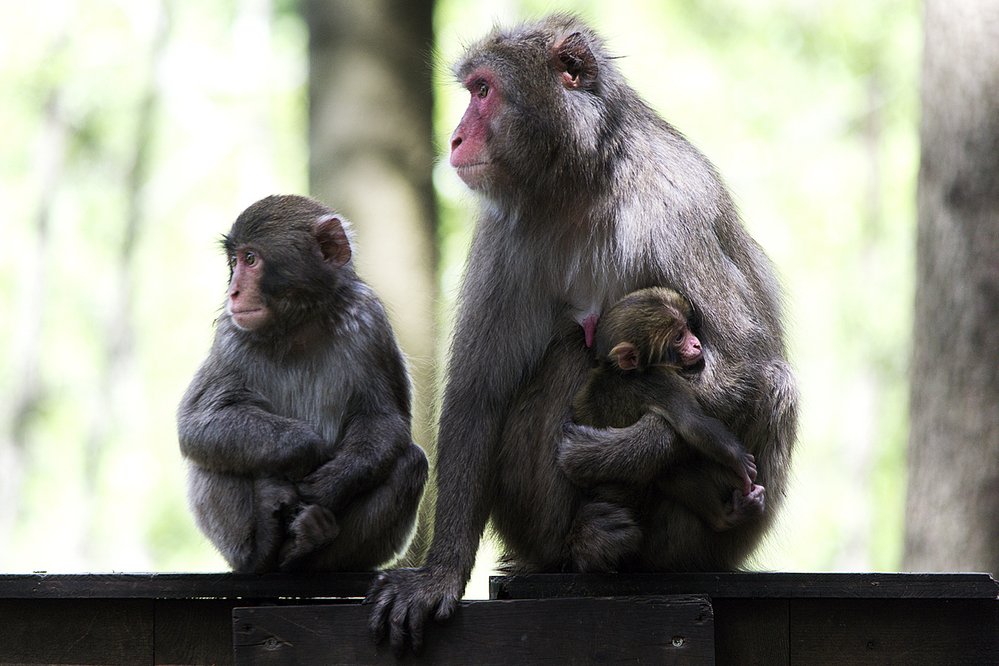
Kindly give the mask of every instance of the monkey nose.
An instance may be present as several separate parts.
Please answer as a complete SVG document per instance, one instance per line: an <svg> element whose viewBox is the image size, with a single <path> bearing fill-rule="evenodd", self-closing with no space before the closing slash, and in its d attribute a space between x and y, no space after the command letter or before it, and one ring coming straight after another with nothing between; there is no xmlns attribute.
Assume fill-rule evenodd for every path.
<svg viewBox="0 0 999 666"><path fill-rule="evenodd" d="M452 152L460 146L462 142L462 138L460 135L454 134L451 139L450 149Z"/></svg>

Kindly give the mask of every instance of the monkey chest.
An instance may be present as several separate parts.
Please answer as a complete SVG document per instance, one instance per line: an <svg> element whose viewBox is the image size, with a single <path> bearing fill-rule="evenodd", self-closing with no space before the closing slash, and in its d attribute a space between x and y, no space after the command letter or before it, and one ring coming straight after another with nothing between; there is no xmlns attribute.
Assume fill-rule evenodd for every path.
<svg viewBox="0 0 999 666"><path fill-rule="evenodd" d="M265 399L271 411L277 415L303 422L314 428L324 439L332 444L338 441L347 415L350 399L353 394L356 380L352 373L342 372L338 367L321 363L308 364L302 363L275 367L269 382L258 381L256 389Z"/></svg>

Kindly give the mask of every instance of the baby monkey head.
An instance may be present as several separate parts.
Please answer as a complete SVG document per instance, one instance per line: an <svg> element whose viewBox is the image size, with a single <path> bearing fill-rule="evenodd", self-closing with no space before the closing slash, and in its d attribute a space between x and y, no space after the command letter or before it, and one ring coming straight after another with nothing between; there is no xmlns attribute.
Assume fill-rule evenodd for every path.
<svg viewBox="0 0 999 666"><path fill-rule="evenodd" d="M664 287L653 287L632 292L615 303L601 318L597 327L595 349L599 358L622 371L642 371L653 366L668 366L679 370L692 368L703 361L700 339L692 332L694 313L692 305L680 292Z"/></svg>

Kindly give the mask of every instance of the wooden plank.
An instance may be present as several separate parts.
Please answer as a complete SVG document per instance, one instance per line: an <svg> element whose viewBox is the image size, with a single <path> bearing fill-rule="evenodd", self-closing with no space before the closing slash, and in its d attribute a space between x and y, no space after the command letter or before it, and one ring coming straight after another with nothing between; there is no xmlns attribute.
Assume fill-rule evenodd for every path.
<svg viewBox="0 0 999 666"><path fill-rule="evenodd" d="M222 573L188 574L117 573L113 574L50 574L0 575L0 599L83 598L157 598L165 599L204 598L364 598L375 574L369 573L307 574L266 574L262 575Z"/></svg>
<svg viewBox="0 0 999 666"><path fill-rule="evenodd" d="M168 599L155 601L155 664L214 664L220 666L234 664L232 644L231 622L232 608L241 602L237 600L209 599L201 600L176 600Z"/></svg>
<svg viewBox="0 0 999 666"><path fill-rule="evenodd" d="M790 663L789 636L789 601L785 599L750 599L721 598L712 600L715 616L715 653L718 664L738 664L742 666L770 666Z"/></svg>
<svg viewBox="0 0 999 666"><path fill-rule="evenodd" d="M26 603L20 600L0 599L0 664L151 664L154 657L154 625L153 600L93 600L47 599Z"/></svg>
<svg viewBox="0 0 999 666"><path fill-rule="evenodd" d="M517 664L578 664L624 662L667 664L714 664L712 605L702 596L624 598L620 599L595 598L465 602L448 622L428 627L420 662L436 664L474 664L483 666ZM367 628L370 607L340 605L237 608L233 613L236 664L281 664L304 663L343 664L392 664L397 662L388 645L374 645Z"/></svg>
<svg viewBox="0 0 999 666"><path fill-rule="evenodd" d="M881 664L927 664L970 665L999 664L999 605L994 601L960 599L834 600L800 599L790 601L790 643L792 664L826 665Z"/></svg>
<svg viewBox="0 0 999 666"><path fill-rule="evenodd" d="M358 605L357 600L327 599L318 600L296 599L249 600L243 599L167 599L156 601L155 648L155 664L214 664L221 665L234 663L232 632L232 612L234 608L260 605L269 607L317 603L325 605L336 604Z"/></svg>
<svg viewBox="0 0 999 666"><path fill-rule="evenodd" d="M515 576L495 576L490 578L490 599L533 599L562 597L702 594L713 598L884 598L999 599L999 584L987 573L929 574L869 573L859 574L798 573L737 573L655 574L535 574Z"/></svg>

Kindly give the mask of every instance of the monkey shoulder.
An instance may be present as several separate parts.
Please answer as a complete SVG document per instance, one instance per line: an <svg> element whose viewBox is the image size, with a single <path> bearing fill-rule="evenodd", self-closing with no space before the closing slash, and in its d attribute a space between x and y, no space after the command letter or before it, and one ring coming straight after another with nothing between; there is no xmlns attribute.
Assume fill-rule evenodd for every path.
<svg viewBox="0 0 999 666"><path fill-rule="evenodd" d="M354 286L353 298L348 299L345 312L338 319L330 344L350 355L354 361L402 363L402 354L384 304L371 287L359 279Z"/></svg>

